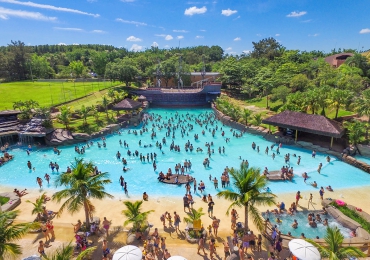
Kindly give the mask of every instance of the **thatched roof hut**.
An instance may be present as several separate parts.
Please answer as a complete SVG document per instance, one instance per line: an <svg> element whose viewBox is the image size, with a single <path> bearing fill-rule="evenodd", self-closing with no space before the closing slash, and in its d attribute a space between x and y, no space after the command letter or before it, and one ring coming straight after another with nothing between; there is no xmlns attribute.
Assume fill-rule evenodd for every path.
<svg viewBox="0 0 370 260"><path fill-rule="evenodd" d="M135 110L141 107L142 105L141 103L133 100L129 98L127 98L125 99L113 106L113 110Z"/></svg>
<svg viewBox="0 0 370 260"><path fill-rule="evenodd" d="M141 95L137 98L139 99L137 100L142 102L147 100L147 98L145 96Z"/></svg>
<svg viewBox="0 0 370 260"><path fill-rule="evenodd" d="M335 121L320 115L309 114L287 110L278 114L262 120L263 123L284 128L320 135L338 138L342 137L344 133L344 129L341 124Z"/></svg>

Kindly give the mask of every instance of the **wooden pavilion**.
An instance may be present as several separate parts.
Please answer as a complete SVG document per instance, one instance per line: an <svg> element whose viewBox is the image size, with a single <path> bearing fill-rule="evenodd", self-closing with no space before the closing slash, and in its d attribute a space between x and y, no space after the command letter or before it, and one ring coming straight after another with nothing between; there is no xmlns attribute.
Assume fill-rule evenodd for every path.
<svg viewBox="0 0 370 260"><path fill-rule="evenodd" d="M115 105L113 106L113 110L135 110L141 107L142 105L142 103L140 102L138 102L129 98L125 98L125 99L121 101Z"/></svg>
<svg viewBox="0 0 370 260"><path fill-rule="evenodd" d="M344 134L344 129L339 122L329 119L324 116L312 114L309 114L287 110L278 114L262 120L262 122L266 124L288 129L295 130L295 141L297 141L298 135L298 131L314 134L318 135L331 137L330 148L333 144L333 138L341 138Z"/></svg>

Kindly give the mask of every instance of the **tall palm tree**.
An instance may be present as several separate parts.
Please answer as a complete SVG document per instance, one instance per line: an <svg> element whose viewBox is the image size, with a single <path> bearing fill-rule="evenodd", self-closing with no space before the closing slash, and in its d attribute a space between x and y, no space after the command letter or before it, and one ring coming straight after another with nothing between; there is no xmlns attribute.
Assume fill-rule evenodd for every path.
<svg viewBox="0 0 370 260"><path fill-rule="evenodd" d="M85 125L87 125L87 117L91 114L92 110L91 112L91 107L85 107L85 105L82 105L81 109L78 112L78 113L83 119L84 126Z"/></svg>
<svg viewBox="0 0 370 260"><path fill-rule="evenodd" d="M368 118L368 123L370 123L370 89L368 89L363 91L361 97L356 100L355 103L355 109L357 113L361 116L367 116ZM366 131L366 140L368 137L368 131Z"/></svg>
<svg viewBox="0 0 370 260"><path fill-rule="evenodd" d="M63 124L67 130L71 121L72 111L72 109L71 108L66 106L62 106L60 110L60 114L57 116L57 120L58 122Z"/></svg>
<svg viewBox="0 0 370 260"><path fill-rule="evenodd" d="M363 141L365 132L365 125L363 122L356 120L352 121L345 121L344 124L345 127L348 131L348 135L350 143L356 146L356 145L362 141Z"/></svg>
<svg viewBox="0 0 370 260"><path fill-rule="evenodd" d="M328 102L330 106L334 108L336 112L335 115L335 120L338 116L339 108L348 104L352 98L352 92L348 90L336 89L332 89L332 90L327 101Z"/></svg>
<svg viewBox="0 0 370 260"><path fill-rule="evenodd" d="M53 255L49 257L45 257L46 259L47 260L69 260L73 258L74 258L74 247L71 243L71 242L66 245L64 244L55 251ZM79 254L75 259L76 260L81 260L86 259L84 258L88 256L93 253L92 252L96 250L97 246L92 247L88 248Z"/></svg>
<svg viewBox="0 0 370 260"><path fill-rule="evenodd" d="M226 214L229 214L230 209L236 206L239 207L244 207L245 218L244 221L246 230L249 227L248 222L248 217L250 216L253 222L259 230L263 230L263 220L257 206L266 205L271 206L276 204L275 199L276 196L271 193L263 191L267 184L267 180L265 176L260 174L260 169L254 167L248 168L245 164L241 164L240 169L236 169L232 168L229 173L234 181L234 187L235 191L231 190L225 190L218 193L217 197L232 201L231 205L228 208Z"/></svg>
<svg viewBox="0 0 370 260"><path fill-rule="evenodd" d="M256 114L253 116L254 120L254 124L257 126L260 126L262 123L262 115L263 114L260 113Z"/></svg>
<svg viewBox="0 0 370 260"><path fill-rule="evenodd" d="M40 221L41 219L41 215L43 211L43 207L44 197L46 193L45 191L43 194L36 199L36 202L32 202L29 200L25 201L28 203L30 203L35 207L32 210L32 215L37 214L37 221Z"/></svg>
<svg viewBox="0 0 370 260"><path fill-rule="evenodd" d="M306 240L315 246L319 251L322 257L328 258L330 260L338 260L347 259L350 257L365 257L366 255L358 248L352 246L344 247L342 245L344 238L337 226L333 228L328 226L326 231L327 232L324 238L326 245L324 246L319 244L312 240L308 239Z"/></svg>
<svg viewBox="0 0 370 260"><path fill-rule="evenodd" d="M101 200L105 198L113 198L113 196L105 191L104 185L111 183L109 176L106 172L95 175L93 174L94 170L94 165L90 162L85 162L81 159L76 158L75 161L72 165L72 173L64 173L58 176L55 182L56 186L65 186L66 188L55 193L52 197L53 200L59 203L66 198L58 212L59 216L63 211L65 209L72 214L78 212L82 207L85 211L86 225L89 226L91 214L96 210L92 203L91 199L97 199Z"/></svg>
<svg viewBox="0 0 370 260"><path fill-rule="evenodd" d="M202 219L200 218L204 215L206 214L204 213L203 212L203 208L201 207L197 210L193 208L192 208L190 213L188 213L188 216L183 218L184 222L188 223L192 223L191 224L196 220Z"/></svg>
<svg viewBox="0 0 370 260"><path fill-rule="evenodd" d="M19 211L11 211L7 212L0 212L0 260L7 259L14 259L19 258L22 253L21 246L15 243L16 241L21 239L30 229L35 227L35 224L29 223L8 224L19 215Z"/></svg>
<svg viewBox="0 0 370 260"><path fill-rule="evenodd" d="M248 123L248 121L252 113L252 111L248 109L244 108L241 113L241 116L245 123L246 126Z"/></svg>
<svg viewBox="0 0 370 260"><path fill-rule="evenodd" d="M102 101L101 99L100 103L103 107L106 114L107 120L109 117L108 110L108 106L110 103L108 98L105 94L102 98Z"/></svg>
<svg viewBox="0 0 370 260"><path fill-rule="evenodd" d="M145 212L141 212L141 208L143 201L137 201L133 202L127 201L123 202L127 209L123 210L122 209L122 214L128 219L124 222L124 226L126 226L131 223L133 224L133 230L136 231L140 230L144 225L147 220L149 214L153 212L154 212L154 210L150 210Z"/></svg>

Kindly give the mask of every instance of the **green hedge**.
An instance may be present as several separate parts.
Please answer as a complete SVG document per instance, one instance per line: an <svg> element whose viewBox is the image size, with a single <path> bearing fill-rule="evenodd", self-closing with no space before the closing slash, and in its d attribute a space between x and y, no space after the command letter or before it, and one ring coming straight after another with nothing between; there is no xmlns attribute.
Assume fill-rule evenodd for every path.
<svg viewBox="0 0 370 260"><path fill-rule="evenodd" d="M346 206L339 206L334 202L333 202L330 204L342 212L343 214L359 223L362 227L365 230L370 233L370 223L368 222L357 213L358 212L350 209Z"/></svg>
<svg viewBox="0 0 370 260"><path fill-rule="evenodd" d="M2 205L6 204L9 200L9 198L8 197L4 197L0 196L0 205Z"/></svg>

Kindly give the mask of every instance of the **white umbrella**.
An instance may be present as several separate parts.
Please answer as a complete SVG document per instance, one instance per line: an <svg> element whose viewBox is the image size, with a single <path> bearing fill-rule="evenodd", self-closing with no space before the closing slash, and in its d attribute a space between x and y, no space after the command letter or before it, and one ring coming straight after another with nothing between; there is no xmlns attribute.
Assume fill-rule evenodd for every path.
<svg viewBox="0 0 370 260"><path fill-rule="evenodd" d="M171 256L171 257L166 260L187 260L187 259L181 256Z"/></svg>
<svg viewBox="0 0 370 260"><path fill-rule="evenodd" d="M113 258L112 260L141 260L142 258L142 251L138 247L130 245L128 245L119 249L114 253Z"/></svg>
<svg viewBox="0 0 370 260"><path fill-rule="evenodd" d="M293 255L302 260L320 260L321 256L317 248L312 245L304 240L300 239L294 239L290 241L288 245L290 250Z"/></svg>

